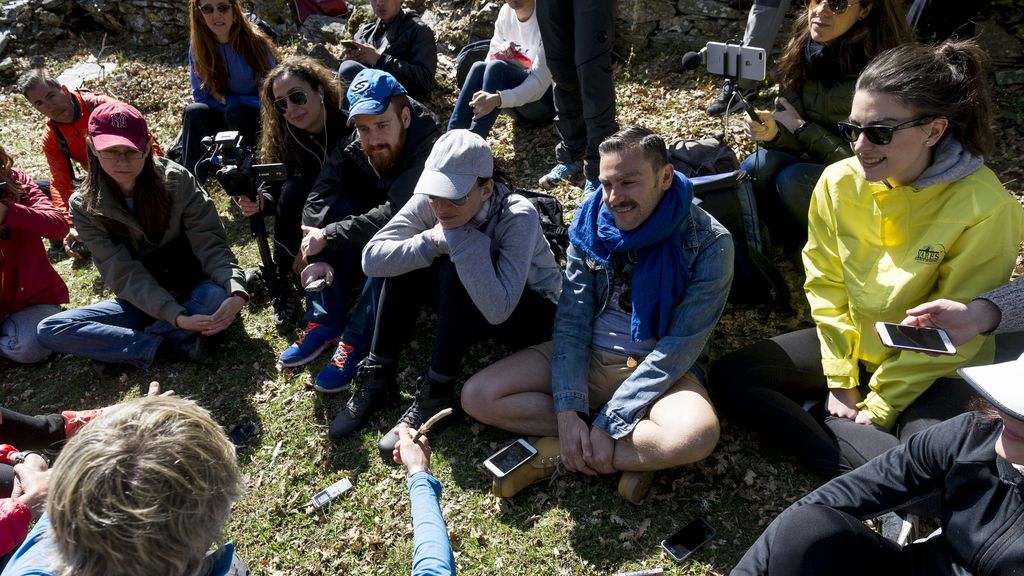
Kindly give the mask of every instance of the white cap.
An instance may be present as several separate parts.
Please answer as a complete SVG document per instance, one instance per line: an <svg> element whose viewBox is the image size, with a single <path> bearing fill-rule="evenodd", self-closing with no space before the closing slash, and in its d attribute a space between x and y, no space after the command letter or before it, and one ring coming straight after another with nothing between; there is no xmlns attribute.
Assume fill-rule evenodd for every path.
<svg viewBox="0 0 1024 576"><path fill-rule="evenodd" d="M958 373L980 393L1000 410L1016 419L1024 421L1024 353L1016 360L990 365L961 368Z"/></svg>

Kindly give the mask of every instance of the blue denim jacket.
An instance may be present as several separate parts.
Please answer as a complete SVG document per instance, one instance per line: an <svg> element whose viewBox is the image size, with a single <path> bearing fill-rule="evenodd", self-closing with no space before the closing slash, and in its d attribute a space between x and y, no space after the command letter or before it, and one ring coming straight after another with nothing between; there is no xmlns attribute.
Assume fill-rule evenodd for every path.
<svg viewBox="0 0 1024 576"><path fill-rule="evenodd" d="M734 247L728 231L695 204L679 228L689 268L689 283L681 300L674 308L668 334L659 340L654 349L616 391L595 417L593 424L616 439L628 435L654 402L689 370L705 383L710 338L725 305L733 274ZM553 332L552 389L556 412L574 411L588 413L588 370L594 321L608 303L614 272L611 267L600 265L570 245L567 264Z"/></svg>

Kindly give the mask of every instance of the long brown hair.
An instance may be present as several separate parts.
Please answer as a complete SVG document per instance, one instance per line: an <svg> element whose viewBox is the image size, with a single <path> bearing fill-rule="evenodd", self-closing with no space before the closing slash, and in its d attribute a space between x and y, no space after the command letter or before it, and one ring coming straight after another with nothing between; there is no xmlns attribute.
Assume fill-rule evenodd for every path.
<svg viewBox="0 0 1024 576"><path fill-rule="evenodd" d="M286 75L296 76L307 82L314 91L322 90L325 115L327 109L337 109L341 98L339 84L332 72L315 59L300 55L294 55L284 58L265 78L260 89L261 109L261 137L259 155L263 162L282 162L289 166L298 166L301 161L288 133L287 120L274 107L273 82ZM315 98L317 94L308 94L309 99Z"/></svg>
<svg viewBox="0 0 1024 576"><path fill-rule="evenodd" d="M884 50L900 45L911 40L912 35L902 9L902 3L897 0L861 0L861 4L867 8L867 15L859 20L844 34L833 42L832 48L838 56L839 73L843 76L859 73L859 69L854 69ZM804 57L805 49L810 40L811 2L808 0L803 15L794 21L791 37L778 62L773 75L779 85L798 92L802 87L807 69ZM855 5L851 4L849 9L853 9Z"/></svg>
<svg viewBox="0 0 1024 576"><path fill-rule="evenodd" d="M149 241L159 244L168 228L173 199L165 184L162 172L157 170L151 147L145 158L143 168L136 180L135 189L137 193L133 195L134 211ZM116 182L103 170L98 158L90 147L88 151L88 171L80 190L84 209L88 212L95 213L98 207L99 193L102 185L121 202L125 204L125 198ZM127 230L116 230L117 235L127 235Z"/></svg>
<svg viewBox="0 0 1024 576"><path fill-rule="evenodd" d="M922 117L940 117L948 119L948 128L943 136L950 133L967 150L977 156L986 156L994 147L993 125L994 111L985 70L987 56L973 40L949 41L937 46L913 43L901 46L883 52L866 67L857 81L857 90L890 95Z"/></svg>
<svg viewBox="0 0 1024 576"><path fill-rule="evenodd" d="M225 65L221 58L216 38L205 22L199 4L200 0L189 0L190 38L195 71L201 82L202 87L219 100L227 94L228 86L228 76ZM230 47L244 59L257 78L263 78L271 68L269 57L278 58L278 53L272 41L261 31L253 27L245 16L240 0L228 0L231 6L232 23L229 40Z"/></svg>
<svg viewBox="0 0 1024 576"><path fill-rule="evenodd" d="M0 180L7 184L8 188L7 195L15 202L19 202L21 198L22 190L20 183L13 177L12 168L13 170L13 159L6 151L2 145L0 145Z"/></svg>

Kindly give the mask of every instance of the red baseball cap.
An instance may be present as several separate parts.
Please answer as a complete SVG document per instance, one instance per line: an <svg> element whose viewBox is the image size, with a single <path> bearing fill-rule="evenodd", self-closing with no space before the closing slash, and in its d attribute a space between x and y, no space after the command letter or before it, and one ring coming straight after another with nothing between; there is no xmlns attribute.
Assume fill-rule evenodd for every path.
<svg viewBox="0 0 1024 576"><path fill-rule="evenodd" d="M133 106L120 102L109 102L96 108L91 112L88 124L88 134L92 142L93 147L98 151L119 145L128 146L140 151L144 152L149 141L149 133L147 124L141 113Z"/></svg>

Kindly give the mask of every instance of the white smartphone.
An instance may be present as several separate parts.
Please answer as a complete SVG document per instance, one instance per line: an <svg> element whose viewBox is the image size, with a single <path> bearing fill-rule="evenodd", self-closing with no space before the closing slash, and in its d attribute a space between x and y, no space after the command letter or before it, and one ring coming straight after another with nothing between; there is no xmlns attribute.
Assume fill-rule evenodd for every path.
<svg viewBox="0 0 1024 576"><path fill-rule="evenodd" d="M943 330L935 328L913 326L882 322L876 322L875 328L882 342L886 347L938 354L951 355L956 354L956 350L947 333Z"/></svg>
<svg viewBox="0 0 1024 576"><path fill-rule="evenodd" d="M517 468L529 461L538 452L535 448L525 440L520 438L503 448L493 455L484 461L485 467L498 478L502 478Z"/></svg>
<svg viewBox="0 0 1024 576"><path fill-rule="evenodd" d="M706 46L706 66L709 73L723 76L760 82L765 79L766 71L766 58L764 49L741 45L715 42L709 42Z"/></svg>

